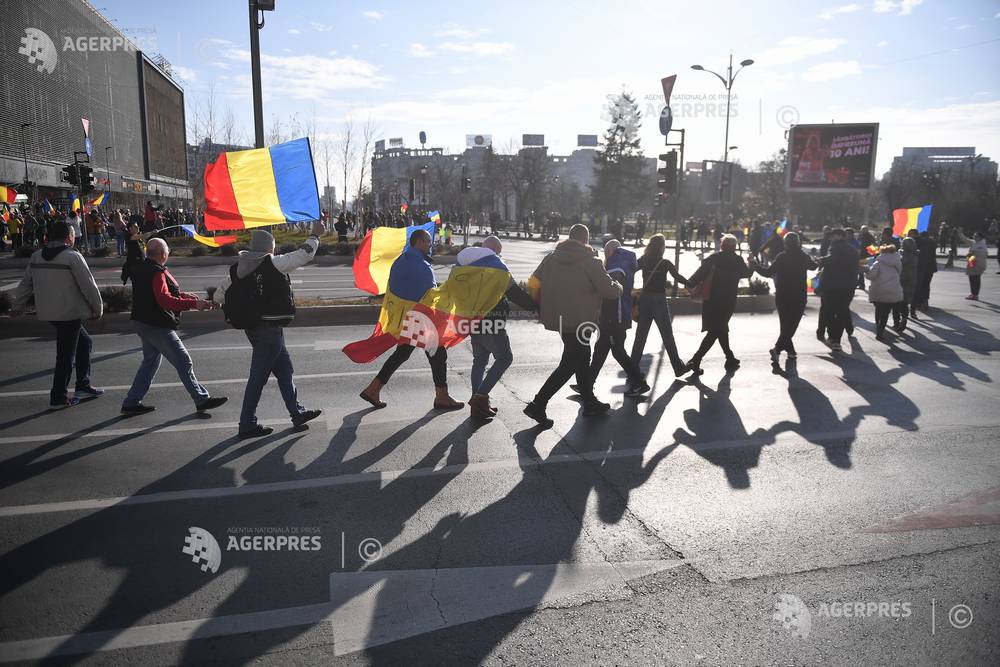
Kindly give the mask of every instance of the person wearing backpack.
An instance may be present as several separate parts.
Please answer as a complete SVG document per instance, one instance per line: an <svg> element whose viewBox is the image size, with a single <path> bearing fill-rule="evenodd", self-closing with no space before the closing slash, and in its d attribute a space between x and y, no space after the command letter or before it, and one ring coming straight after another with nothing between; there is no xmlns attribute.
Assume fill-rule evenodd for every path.
<svg viewBox="0 0 1000 667"><path fill-rule="evenodd" d="M251 364L240 416L238 437L242 439L270 435L274 429L258 424L256 414L262 391L270 375L275 376L281 394L294 426L298 427L319 416L322 410L306 410L298 401L293 376L294 371L284 340L283 327L291 322L295 314L294 298L288 274L312 260L325 230L323 223L317 220L313 225L311 235L299 250L274 256L275 240L268 231L252 230L249 251L242 251L214 295L224 309L227 322L236 328L243 329L253 349Z"/></svg>

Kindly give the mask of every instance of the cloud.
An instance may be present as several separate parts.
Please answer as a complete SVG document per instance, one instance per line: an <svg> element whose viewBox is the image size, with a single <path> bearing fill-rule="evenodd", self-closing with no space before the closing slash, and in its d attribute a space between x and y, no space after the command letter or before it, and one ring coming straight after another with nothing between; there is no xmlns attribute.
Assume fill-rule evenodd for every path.
<svg viewBox="0 0 1000 667"><path fill-rule="evenodd" d="M471 29L453 25L435 32L435 37L452 38L462 40L470 40L488 32L486 29Z"/></svg>
<svg viewBox="0 0 1000 667"><path fill-rule="evenodd" d="M881 40L875 45L880 48L885 47L889 45L889 41L887 40Z"/></svg>
<svg viewBox="0 0 1000 667"><path fill-rule="evenodd" d="M844 5L831 9L825 11L819 15L819 18L823 20L831 20L835 15L853 13L860 10L861 6L857 4L847 4L849 5Z"/></svg>
<svg viewBox="0 0 1000 667"><path fill-rule="evenodd" d="M363 17L371 21L376 22L381 21L384 17L384 13L376 10L367 10L362 13Z"/></svg>
<svg viewBox="0 0 1000 667"><path fill-rule="evenodd" d="M420 43L411 43L410 45L409 52L410 56L416 58L422 58L431 57L433 54L426 46Z"/></svg>
<svg viewBox="0 0 1000 667"><path fill-rule="evenodd" d="M803 75L803 80L814 82L821 82L856 75L862 73L862 68L859 62L854 60L850 61L840 61L821 63L810 67Z"/></svg>
<svg viewBox="0 0 1000 667"><path fill-rule="evenodd" d="M958 26L954 29L957 31L962 31L972 27L971 24L964 24L959 26Z"/></svg>
<svg viewBox="0 0 1000 667"><path fill-rule="evenodd" d="M784 39L777 46L764 50L756 60L763 65L782 65L794 63L810 57L827 53L834 50L845 43L845 39L835 38L818 39L803 37L789 37Z"/></svg>
<svg viewBox="0 0 1000 667"><path fill-rule="evenodd" d="M187 67L179 65L171 65L173 73L182 79L188 82L193 82L198 81L198 75L196 71Z"/></svg>
<svg viewBox="0 0 1000 667"><path fill-rule="evenodd" d="M301 55L279 56L261 53L261 72L264 89L268 94L298 100L310 100L324 97L337 91L356 89L378 89L390 79L381 72L380 66L367 61L351 57L334 58L312 55ZM224 56L230 60L247 63L250 59L249 50L231 48L224 52ZM247 79L249 75L244 74L235 78Z"/></svg>
<svg viewBox="0 0 1000 667"><path fill-rule="evenodd" d="M318 32L329 32L334 29L334 25L325 24L318 22L311 22L310 24L313 29Z"/></svg>
<svg viewBox="0 0 1000 667"><path fill-rule="evenodd" d="M495 42L477 41L475 42L447 42L440 44L439 49L445 51L474 55L480 57L504 55L512 52L516 49L513 44L508 42Z"/></svg>
<svg viewBox="0 0 1000 667"><path fill-rule="evenodd" d="M302 30L296 28L292 28L287 30L288 34L294 35L298 35L302 33Z"/></svg>
<svg viewBox="0 0 1000 667"><path fill-rule="evenodd" d="M872 11L876 13L891 13L895 12L899 15L904 16L910 14L914 8L922 4L924 0L874 0L872 7Z"/></svg>

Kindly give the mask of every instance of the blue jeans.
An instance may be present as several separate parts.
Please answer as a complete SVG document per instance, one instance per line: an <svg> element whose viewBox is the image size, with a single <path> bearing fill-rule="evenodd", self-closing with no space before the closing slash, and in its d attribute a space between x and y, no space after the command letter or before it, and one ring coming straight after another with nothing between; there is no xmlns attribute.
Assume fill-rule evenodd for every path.
<svg viewBox="0 0 1000 667"><path fill-rule="evenodd" d="M117 253L121 256L126 254L126 234L123 230L119 232L116 232Z"/></svg>
<svg viewBox="0 0 1000 667"><path fill-rule="evenodd" d="M198 381L193 371L193 365L190 356L183 343L174 330L134 321L136 332L142 342L143 358L123 405L129 407L133 407L140 403L148 391L161 363L161 358L165 358L175 368L180 379L197 406L209 398L210 394Z"/></svg>
<svg viewBox="0 0 1000 667"><path fill-rule="evenodd" d="M663 343L675 373L684 366L679 356L672 330L671 316L666 296L662 294L642 293L639 299L639 317L631 357L633 363L637 368L641 360L649 330L654 321L657 326Z"/></svg>
<svg viewBox="0 0 1000 667"><path fill-rule="evenodd" d="M263 389L272 373L275 377L283 400L290 416L296 416L305 410L297 401L297 391L293 379L293 367L285 345L282 327L274 324L262 324L250 329L246 329L245 333L253 349L250 372L244 395L239 426L240 431L250 430L257 424L256 411Z"/></svg>
<svg viewBox="0 0 1000 667"><path fill-rule="evenodd" d="M473 393L488 394L513 362L513 358L509 338L504 328L496 332L476 334L470 336L473 354L473 361L471 371L471 383ZM485 370L491 354L495 360L487 373Z"/></svg>

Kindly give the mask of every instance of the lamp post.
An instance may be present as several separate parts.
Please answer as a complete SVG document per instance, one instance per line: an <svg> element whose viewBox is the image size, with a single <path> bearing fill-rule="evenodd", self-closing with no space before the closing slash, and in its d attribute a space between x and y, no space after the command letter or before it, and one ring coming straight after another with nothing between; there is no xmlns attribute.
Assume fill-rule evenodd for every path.
<svg viewBox="0 0 1000 667"><path fill-rule="evenodd" d="M692 65L691 69L699 71L706 71L716 76L723 84L726 90L727 96L725 133L723 163L728 172L728 155L730 148L728 140L729 134L730 113L731 105L731 91L736 77L742 69L754 63L753 59L746 59L740 62L740 68L733 73L733 62L732 53L730 53L728 66L725 77L700 65ZM722 200L723 188L722 179L720 176L719 196L720 194L719 217L719 222L722 222L724 203Z"/></svg>
<svg viewBox="0 0 1000 667"><path fill-rule="evenodd" d="M112 147L110 146L105 146L106 160L106 173L107 187L107 191L110 192L111 183L110 178L109 156L109 152Z"/></svg>
<svg viewBox="0 0 1000 667"><path fill-rule="evenodd" d="M275 5L275 0L249 0L250 48L252 80L253 105L255 132L255 148L264 148L264 137L262 103L260 61L259 31L264 27L263 11L274 11Z"/></svg>
<svg viewBox="0 0 1000 667"><path fill-rule="evenodd" d="M426 176L428 169L428 164L424 164L420 169L421 177L421 186L422 192L421 203L424 207L427 205L426 192Z"/></svg>
<svg viewBox="0 0 1000 667"><path fill-rule="evenodd" d="M26 135L25 131L27 128L32 126L32 123L22 123L20 126L21 131L24 166L24 181L26 185L30 182L27 162L26 143Z"/></svg>

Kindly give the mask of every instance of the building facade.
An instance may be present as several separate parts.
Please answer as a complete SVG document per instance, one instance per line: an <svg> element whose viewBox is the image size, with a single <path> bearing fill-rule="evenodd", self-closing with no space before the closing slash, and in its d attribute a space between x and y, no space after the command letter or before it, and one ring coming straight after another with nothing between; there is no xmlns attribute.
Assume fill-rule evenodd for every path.
<svg viewBox="0 0 1000 667"><path fill-rule="evenodd" d="M10 0L4 3L4 18L0 23L0 146L0 182L7 184L33 183L31 198L46 198L55 205L67 204L73 196L69 185L63 182L61 168L73 163L75 152L88 157L93 171L95 191L110 191L110 206L139 206L150 200L183 208L189 205L191 194L185 139L184 92L170 76L169 64L159 57L147 55L117 29L86 0Z"/></svg>
<svg viewBox="0 0 1000 667"><path fill-rule="evenodd" d="M975 147L904 147L903 154L894 158L892 169L905 168L923 170L935 173L966 173L972 176L991 177L996 181L998 174L998 166L995 161L976 153Z"/></svg>

